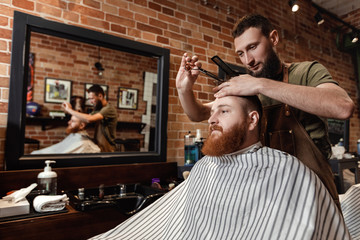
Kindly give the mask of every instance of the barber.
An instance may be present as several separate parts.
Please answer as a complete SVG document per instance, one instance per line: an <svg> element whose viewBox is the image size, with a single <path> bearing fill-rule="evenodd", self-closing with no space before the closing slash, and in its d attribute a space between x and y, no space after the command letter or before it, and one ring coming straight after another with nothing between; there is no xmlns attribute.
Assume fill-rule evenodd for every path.
<svg viewBox="0 0 360 240"><path fill-rule="evenodd" d="M335 185L333 181L331 170L327 161L331 155L331 147L328 135L326 118L347 119L352 116L354 109L354 103L348 95L331 76L327 69L317 61L286 64L282 63L276 52L275 48L279 42L279 35L267 18L257 14L249 14L239 20L233 31L235 50L244 66L247 68L248 74L237 76L214 88L216 98L232 95L245 96L258 95L264 107L281 103L290 106L296 118L323 156L320 164L328 167L324 170L310 168L318 174L323 174L323 177L319 176L330 191L334 199L338 198ZM203 121L209 117L212 103L203 104L196 99L192 88L200 72L196 69L201 66L197 56L191 56L185 53L182 58L181 65L176 78L176 85L181 103L185 112L192 121ZM193 70L187 70L189 66ZM270 122L276 119L269 119Z"/></svg>
<svg viewBox="0 0 360 240"><path fill-rule="evenodd" d="M80 119L86 123L90 123L92 122L96 123L95 130L94 138L95 142L100 148L102 152L115 152L115 142L117 122L117 113L116 108L109 103L105 98L105 94L101 86L97 84L95 84L88 89L88 98L90 103L94 105L94 111L89 114L82 113L74 110L69 102L64 102L62 106L66 112Z"/></svg>

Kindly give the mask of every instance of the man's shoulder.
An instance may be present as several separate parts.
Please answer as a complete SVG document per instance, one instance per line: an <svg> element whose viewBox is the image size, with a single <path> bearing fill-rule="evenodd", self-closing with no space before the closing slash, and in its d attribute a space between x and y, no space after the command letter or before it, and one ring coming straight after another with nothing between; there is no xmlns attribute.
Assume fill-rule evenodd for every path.
<svg viewBox="0 0 360 240"><path fill-rule="evenodd" d="M272 157L277 158L282 158L297 159L296 157L290 154L280 150L272 148L265 146L264 146L260 148L255 152L255 154Z"/></svg>
<svg viewBox="0 0 360 240"><path fill-rule="evenodd" d="M291 64L289 68L289 72L294 72L292 71L299 72L308 72L306 71L313 67L319 67L324 68L324 66L317 61L304 61L302 62L295 62Z"/></svg>

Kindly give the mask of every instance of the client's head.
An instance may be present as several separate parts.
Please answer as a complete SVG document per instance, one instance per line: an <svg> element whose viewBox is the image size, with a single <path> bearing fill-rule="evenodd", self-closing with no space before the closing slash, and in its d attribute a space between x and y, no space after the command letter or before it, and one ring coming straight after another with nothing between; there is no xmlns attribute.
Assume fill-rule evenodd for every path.
<svg viewBox="0 0 360 240"><path fill-rule="evenodd" d="M76 133L85 129L86 125L86 123L82 121L78 118L76 116L72 116L70 120L68 122L68 126L66 130L66 134L75 133Z"/></svg>
<svg viewBox="0 0 360 240"><path fill-rule="evenodd" d="M229 96L225 97L219 98L215 100L211 109L211 115L208 121L209 123L209 135L202 149L202 151L205 155L216 156L232 153L247 147L259 141L260 133L260 122L262 114L262 106L257 96L240 97L236 96Z"/></svg>

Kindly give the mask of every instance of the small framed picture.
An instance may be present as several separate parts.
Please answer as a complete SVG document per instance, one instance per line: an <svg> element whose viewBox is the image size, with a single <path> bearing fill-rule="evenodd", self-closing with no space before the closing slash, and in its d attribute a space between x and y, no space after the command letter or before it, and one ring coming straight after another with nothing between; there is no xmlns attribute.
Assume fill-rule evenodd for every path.
<svg viewBox="0 0 360 240"><path fill-rule="evenodd" d="M84 93L85 105L88 106L92 106L92 105L89 100L88 97L88 90L92 85L93 87L94 83L85 83L85 89ZM108 102L108 85L103 85L99 84L99 86L101 86L104 91L105 94L105 98Z"/></svg>
<svg viewBox="0 0 360 240"><path fill-rule="evenodd" d="M72 80L58 79L46 77L45 80L45 102L50 103L63 103L64 101L69 102L70 102L72 90Z"/></svg>
<svg viewBox="0 0 360 240"><path fill-rule="evenodd" d="M123 87L119 87L118 94L118 108L121 109L125 109L136 110L138 106L138 89L127 88Z"/></svg>

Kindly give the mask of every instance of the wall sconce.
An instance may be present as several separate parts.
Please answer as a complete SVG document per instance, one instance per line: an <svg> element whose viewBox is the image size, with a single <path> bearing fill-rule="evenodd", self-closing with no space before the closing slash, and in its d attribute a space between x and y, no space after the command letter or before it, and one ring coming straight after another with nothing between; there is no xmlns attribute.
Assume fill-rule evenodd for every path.
<svg viewBox="0 0 360 240"><path fill-rule="evenodd" d="M103 71L105 70L100 62L100 57L101 59L100 54L100 47L98 47L98 62L95 63L95 67L98 71L98 75L101 76L103 75Z"/></svg>
<svg viewBox="0 0 360 240"><path fill-rule="evenodd" d="M288 2L290 7L291 7L292 12L295 12L299 10L299 5L297 4L297 0L289 0L289 2Z"/></svg>
<svg viewBox="0 0 360 240"><path fill-rule="evenodd" d="M359 38L359 32L353 32L352 35L352 43L354 43L358 42Z"/></svg>
<svg viewBox="0 0 360 240"><path fill-rule="evenodd" d="M324 20L320 12L319 13L318 11L314 17L318 25L322 25L320 24L324 23Z"/></svg>
<svg viewBox="0 0 360 240"><path fill-rule="evenodd" d="M103 75L103 71L105 70L100 62L96 62L95 65L95 67L98 71L98 75L101 76Z"/></svg>

